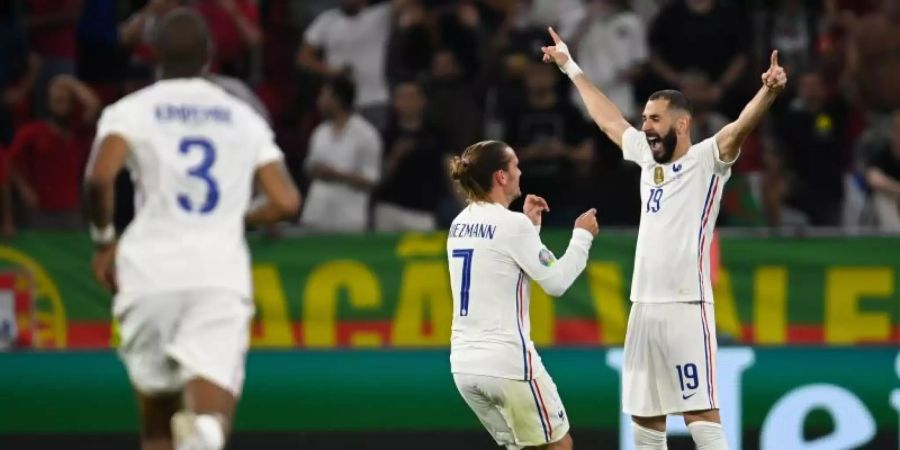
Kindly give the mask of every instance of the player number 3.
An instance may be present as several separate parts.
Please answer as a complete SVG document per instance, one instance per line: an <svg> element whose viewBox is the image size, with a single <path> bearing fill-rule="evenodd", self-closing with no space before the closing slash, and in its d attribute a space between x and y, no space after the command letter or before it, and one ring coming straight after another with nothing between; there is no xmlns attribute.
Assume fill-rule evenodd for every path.
<svg viewBox="0 0 900 450"><path fill-rule="evenodd" d="M216 153L215 148L209 140L201 137L186 137L181 140L179 146L179 151L181 155L186 155L194 149L202 150L202 160L196 166L189 168L187 172L188 176L200 179L206 183L207 191L205 200L199 208L195 209L193 202L187 194L182 193L178 194L177 199L180 206L183 210L190 212L196 211L201 214L206 214L212 211L217 206L219 199L219 188L217 183L210 172L216 158Z"/></svg>

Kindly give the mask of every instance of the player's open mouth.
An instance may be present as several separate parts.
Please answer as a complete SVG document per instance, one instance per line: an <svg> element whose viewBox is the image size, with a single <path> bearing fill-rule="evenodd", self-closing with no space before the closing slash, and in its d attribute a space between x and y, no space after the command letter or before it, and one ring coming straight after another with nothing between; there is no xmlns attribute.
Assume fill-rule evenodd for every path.
<svg viewBox="0 0 900 450"><path fill-rule="evenodd" d="M649 145L652 152L657 154L663 152L663 146L661 138L657 136L648 136L647 141Z"/></svg>

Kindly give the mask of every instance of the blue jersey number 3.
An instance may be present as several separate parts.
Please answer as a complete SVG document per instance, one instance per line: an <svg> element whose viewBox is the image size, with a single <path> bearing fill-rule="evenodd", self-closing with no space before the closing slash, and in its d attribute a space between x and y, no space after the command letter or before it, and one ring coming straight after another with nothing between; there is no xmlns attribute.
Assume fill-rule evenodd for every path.
<svg viewBox="0 0 900 450"><path fill-rule="evenodd" d="M196 149L201 150L203 157L199 164L189 169L187 173L190 177L198 178L206 183L207 187L207 192L205 200L199 208L195 208L190 198L185 194L178 194L177 200L182 209L189 212L197 211L200 214L206 214L212 211L217 206L219 199L219 188L217 182L212 176L210 172L216 158L216 150L212 143L207 139L198 137L183 138L179 145L179 152L183 155L187 155L191 150Z"/></svg>
<svg viewBox="0 0 900 450"><path fill-rule="evenodd" d="M460 316L468 316L469 298L469 293L471 282L472 259L473 257L474 249L454 249L452 253L452 258L462 258L463 262L460 298Z"/></svg>

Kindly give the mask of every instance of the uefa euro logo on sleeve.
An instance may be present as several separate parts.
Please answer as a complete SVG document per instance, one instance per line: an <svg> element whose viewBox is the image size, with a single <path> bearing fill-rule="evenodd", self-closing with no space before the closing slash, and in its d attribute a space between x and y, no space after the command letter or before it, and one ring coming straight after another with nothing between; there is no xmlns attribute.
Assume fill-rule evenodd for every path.
<svg viewBox="0 0 900 450"><path fill-rule="evenodd" d="M542 248L539 253L538 258L541 264L547 267L552 266L556 262L556 258L554 256L550 251L545 248Z"/></svg>

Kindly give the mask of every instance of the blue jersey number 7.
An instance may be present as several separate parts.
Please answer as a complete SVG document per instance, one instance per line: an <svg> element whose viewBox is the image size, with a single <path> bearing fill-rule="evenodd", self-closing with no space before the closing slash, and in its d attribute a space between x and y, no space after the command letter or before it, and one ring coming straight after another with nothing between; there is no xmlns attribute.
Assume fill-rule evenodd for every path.
<svg viewBox="0 0 900 450"><path fill-rule="evenodd" d="M471 282L472 259L473 257L474 249L454 249L452 253L452 258L462 258L463 262L460 298L460 316L468 316L469 298L469 293Z"/></svg>

